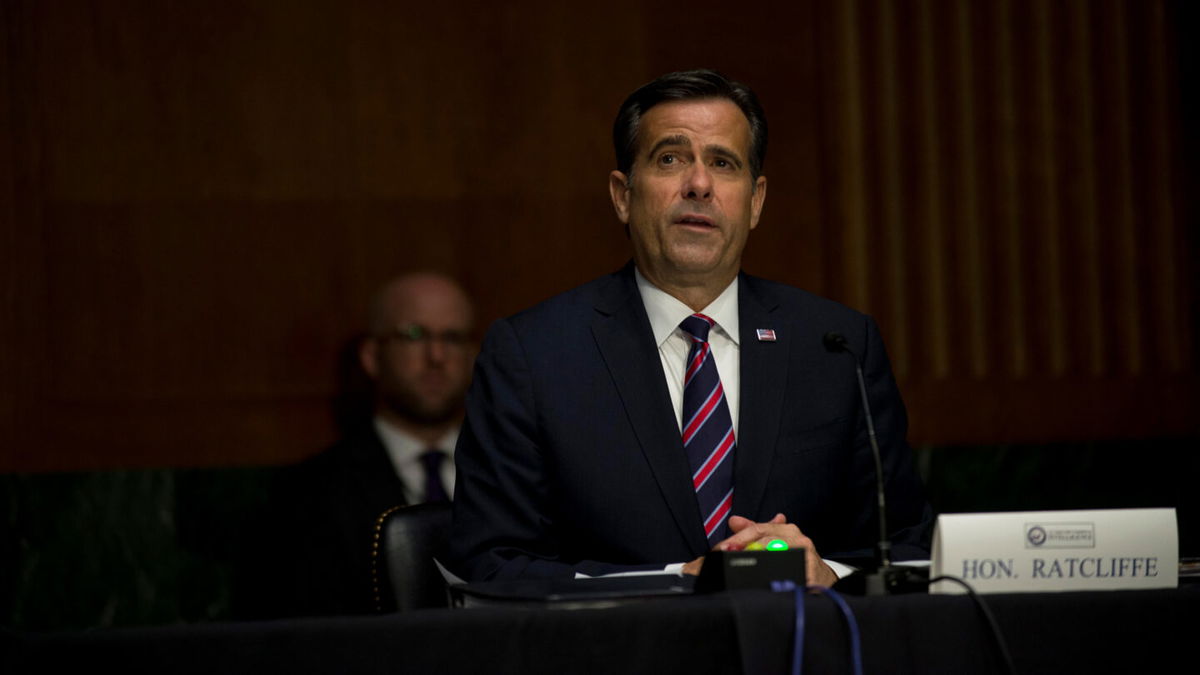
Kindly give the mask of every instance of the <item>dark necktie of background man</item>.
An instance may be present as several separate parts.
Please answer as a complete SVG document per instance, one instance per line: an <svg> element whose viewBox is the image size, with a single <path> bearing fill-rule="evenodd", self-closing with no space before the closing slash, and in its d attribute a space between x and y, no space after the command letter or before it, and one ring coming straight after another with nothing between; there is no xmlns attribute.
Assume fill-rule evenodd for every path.
<svg viewBox="0 0 1200 675"><path fill-rule="evenodd" d="M424 501L436 503L451 501L441 478L441 466L446 457L445 453L438 449L432 448L424 452L420 457L425 473L425 486Z"/></svg>

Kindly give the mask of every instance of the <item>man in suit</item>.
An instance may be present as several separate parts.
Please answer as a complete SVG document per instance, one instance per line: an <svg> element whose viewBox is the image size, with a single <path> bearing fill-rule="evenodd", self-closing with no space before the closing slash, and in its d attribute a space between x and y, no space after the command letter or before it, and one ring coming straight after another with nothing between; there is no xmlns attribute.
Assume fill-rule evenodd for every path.
<svg viewBox="0 0 1200 675"><path fill-rule="evenodd" d="M360 342L357 355L363 371L372 382L374 412L328 450L296 466L283 470L273 498L276 525L288 532L276 564L277 597L271 600L270 614L285 615L370 613L375 609L371 579L371 552L376 518L393 506L449 500L455 480L453 454L463 413L463 403L474 355L472 304L463 289L451 279L439 274L419 273L394 278L377 291L370 305L367 336Z"/></svg>
<svg viewBox="0 0 1200 675"><path fill-rule="evenodd" d="M930 515L905 442L906 417L878 330L870 317L803 291L740 273L742 251L763 210L768 185L762 170L767 138L765 117L752 91L709 70L668 74L638 89L622 104L613 129L618 168L609 175L610 199L632 242L633 262L618 271L493 325L480 351L457 453L458 479L449 561L454 572L470 580L606 574L659 569L697 573L709 549L732 550L778 538L806 549L809 582L831 584L839 575L817 551L852 557L868 556L877 537L873 466L852 358L860 359L867 382L883 461L895 557L926 557ZM826 351L822 339L829 330L842 333L856 357ZM695 382L709 381L697 395Z"/></svg>
<svg viewBox="0 0 1200 675"><path fill-rule="evenodd" d="M403 492L403 504L447 500L453 489L454 473L453 457L474 353L472 340L473 310L469 297L455 281L441 274L419 273L396 278L378 290L371 307L368 334L359 345L360 365L374 384L375 414L370 430L376 443L369 443L373 450L383 449Z"/></svg>

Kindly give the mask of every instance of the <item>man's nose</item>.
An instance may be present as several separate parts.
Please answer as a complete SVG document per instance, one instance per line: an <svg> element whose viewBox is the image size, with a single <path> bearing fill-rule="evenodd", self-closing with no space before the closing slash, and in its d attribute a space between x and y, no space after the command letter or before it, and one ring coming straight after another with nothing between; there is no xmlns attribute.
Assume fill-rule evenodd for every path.
<svg viewBox="0 0 1200 675"><path fill-rule="evenodd" d="M712 197L712 177L708 166L701 162L693 164L685 178L683 189L685 198L700 201L709 201Z"/></svg>
<svg viewBox="0 0 1200 675"><path fill-rule="evenodd" d="M445 361L447 356L447 346L445 341L440 336L432 335L426 340L425 347L427 360L432 363L441 363Z"/></svg>

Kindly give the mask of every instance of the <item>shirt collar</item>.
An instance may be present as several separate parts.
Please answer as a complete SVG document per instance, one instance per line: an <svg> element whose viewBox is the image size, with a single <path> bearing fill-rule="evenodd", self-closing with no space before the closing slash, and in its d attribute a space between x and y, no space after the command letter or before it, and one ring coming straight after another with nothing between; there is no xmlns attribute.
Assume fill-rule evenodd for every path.
<svg viewBox="0 0 1200 675"><path fill-rule="evenodd" d="M375 416L373 425L396 467L409 463L415 463L421 455L430 447L421 440L388 422L380 416ZM459 431L458 427L454 427L445 434L434 447L452 456Z"/></svg>
<svg viewBox="0 0 1200 675"><path fill-rule="evenodd" d="M642 275L635 266L635 276L638 288L650 322L656 345L661 347L666 340L674 333L684 319L694 313L692 309L676 298L657 287ZM718 297L700 312L712 318L716 323L716 327L736 344L739 344L738 295L739 279L737 275Z"/></svg>

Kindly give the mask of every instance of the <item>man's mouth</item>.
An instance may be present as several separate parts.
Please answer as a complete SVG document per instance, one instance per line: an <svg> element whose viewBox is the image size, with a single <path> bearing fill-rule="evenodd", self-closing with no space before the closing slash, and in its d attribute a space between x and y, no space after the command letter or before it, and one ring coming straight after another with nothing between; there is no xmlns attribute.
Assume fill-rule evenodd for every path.
<svg viewBox="0 0 1200 675"><path fill-rule="evenodd" d="M708 217L694 214L686 214L675 220L676 224L705 227L713 227L715 226L712 220Z"/></svg>

